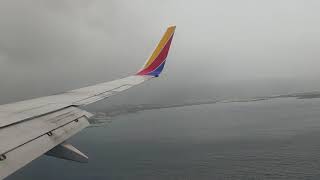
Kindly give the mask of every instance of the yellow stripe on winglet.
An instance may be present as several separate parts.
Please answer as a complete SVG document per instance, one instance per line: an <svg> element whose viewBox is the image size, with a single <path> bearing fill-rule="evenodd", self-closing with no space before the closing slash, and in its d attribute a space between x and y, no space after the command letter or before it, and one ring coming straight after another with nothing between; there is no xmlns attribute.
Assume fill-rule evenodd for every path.
<svg viewBox="0 0 320 180"><path fill-rule="evenodd" d="M157 58L161 51L164 47L173 34L175 30L176 26L172 26L168 27L165 33L162 38L158 44L156 48L148 60L144 67L145 68L147 67Z"/></svg>

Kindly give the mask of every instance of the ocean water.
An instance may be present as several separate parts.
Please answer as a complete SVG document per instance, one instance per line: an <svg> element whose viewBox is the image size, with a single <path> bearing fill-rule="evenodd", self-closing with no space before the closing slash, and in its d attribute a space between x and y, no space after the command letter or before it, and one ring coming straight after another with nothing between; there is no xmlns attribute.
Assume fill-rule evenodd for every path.
<svg viewBox="0 0 320 180"><path fill-rule="evenodd" d="M68 141L74 145L89 156L89 164L81 164L45 156L40 157L8 178L9 180L24 179L45 179L49 180L68 179L122 180L126 179L135 180L179 180L194 179L198 180L231 179L320 179L320 99L298 99L294 97L287 98L276 98L257 101L218 103L166 108L142 110L132 113L124 113L108 118L101 124L86 129Z"/></svg>

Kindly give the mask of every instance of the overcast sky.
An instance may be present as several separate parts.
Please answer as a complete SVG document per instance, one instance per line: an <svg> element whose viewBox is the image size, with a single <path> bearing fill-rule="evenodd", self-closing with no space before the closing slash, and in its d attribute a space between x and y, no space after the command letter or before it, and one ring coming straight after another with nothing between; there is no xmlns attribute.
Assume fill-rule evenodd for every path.
<svg viewBox="0 0 320 180"><path fill-rule="evenodd" d="M166 69L161 80L154 87L166 86L175 87L183 87L194 86L198 84L215 84L223 82L238 83L244 81L262 82L268 79L290 79L302 83L307 80L311 84L319 84L320 76L319 66L320 48L320 0L222 0L218 1L212 0L205 1L167 0L156 1L148 0L96 0L91 1L85 0L1 0L0 5L0 88L1 102L7 102L28 97L41 96L119 78L136 72L148 57L164 32L168 25L177 25L176 33L173 42Z"/></svg>

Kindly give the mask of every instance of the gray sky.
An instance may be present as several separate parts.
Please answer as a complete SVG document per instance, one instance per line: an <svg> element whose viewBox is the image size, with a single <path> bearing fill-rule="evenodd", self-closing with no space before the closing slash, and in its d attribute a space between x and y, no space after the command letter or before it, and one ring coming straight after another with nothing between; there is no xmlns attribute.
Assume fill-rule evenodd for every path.
<svg viewBox="0 0 320 180"><path fill-rule="evenodd" d="M319 69L320 45L320 1L314 0L225 0L221 1L151 0L110 0L106 1L100 0L93 1L81 0L28 0L1 0L0 8L0 102L8 102L32 97L41 96L96 83L111 80L134 73L144 62L150 54L168 25L178 25L165 72L159 82L154 82L143 89L162 90L160 94L169 93L171 88L177 91L188 88L205 87L214 95L215 91L224 92L221 84L231 84L238 85L244 82L260 82L259 86L267 82L280 80L282 85L290 80L289 91L310 90L319 87L320 73Z"/></svg>

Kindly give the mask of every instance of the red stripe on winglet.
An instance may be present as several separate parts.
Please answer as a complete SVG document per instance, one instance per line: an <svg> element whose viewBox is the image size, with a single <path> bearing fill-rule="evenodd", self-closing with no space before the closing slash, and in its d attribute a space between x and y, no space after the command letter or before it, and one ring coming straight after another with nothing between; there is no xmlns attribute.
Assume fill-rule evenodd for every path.
<svg viewBox="0 0 320 180"><path fill-rule="evenodd" d="M155 70L165 61L169 51L171 43L173 36L173 34L165 46L159 54L158 56L149 66L138 73L136 74L141 75L145 75Z"/></svg>

